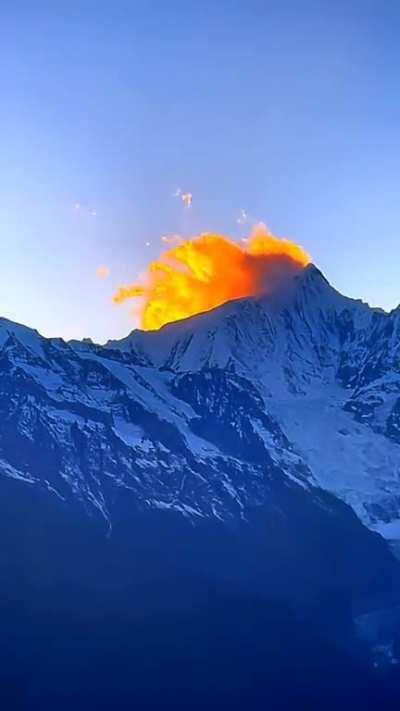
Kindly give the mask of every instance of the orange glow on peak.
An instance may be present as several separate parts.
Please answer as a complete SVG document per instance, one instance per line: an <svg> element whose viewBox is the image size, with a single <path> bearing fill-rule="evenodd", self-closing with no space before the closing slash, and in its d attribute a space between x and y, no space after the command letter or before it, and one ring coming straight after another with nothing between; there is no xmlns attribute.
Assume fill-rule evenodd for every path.
<svg viewBox="0 0 400 711"><path fill-rule="evenodd" d="M311 260L303 248L288 240L272 236L263 224L258 224L249 237L240 244L222 235L206 233L189 240L180 240L177 245L163 252L158 259L150 264L144 277L139 283L120 287L112 300L118 305L129 299L139 299L139 317L141 327L145 330L156 330L168 323L183 319L212 309L228 301L248 296L255 296L270 292L277 280L288 273L293 273L307 266Z"/></svg>

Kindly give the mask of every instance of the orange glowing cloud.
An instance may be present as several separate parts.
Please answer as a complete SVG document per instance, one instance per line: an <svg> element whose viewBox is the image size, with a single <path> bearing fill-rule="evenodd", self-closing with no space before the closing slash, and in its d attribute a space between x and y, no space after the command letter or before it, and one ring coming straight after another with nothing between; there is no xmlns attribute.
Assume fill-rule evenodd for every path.
<svg viewBox="0 0 400 711"><path fill-rule="evenodd" d="M288 240L278 238L270 234L264 225L260 224L253 231L250 237L239 244L221 235L206 233L190 240L181 240L177 245L162 253L159 259L150 264L142 281L129 286L121 286L114 297L114 303L120 304L129 299L140 299L139 314L141 327L145 330L156 330L164 325L214 308L230 300L267 293L284 274L295 272L310 264L310 258L303 248Z"/></svg>

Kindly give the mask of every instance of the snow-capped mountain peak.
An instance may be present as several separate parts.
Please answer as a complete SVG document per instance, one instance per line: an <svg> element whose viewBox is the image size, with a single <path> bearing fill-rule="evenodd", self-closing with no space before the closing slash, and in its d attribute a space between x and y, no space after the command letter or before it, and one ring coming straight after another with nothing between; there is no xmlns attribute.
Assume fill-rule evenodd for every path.
<svg viewBox="0 0 400 711"><path fill-rule="evenodd" d="M214 310L167 326L156 332L133 331L126 339L100 346L87 341L65 343L60 339L43 339L37 332L2 319L0 326L0 408L3 426L0 436L1 473L45 489L65 501L75 501L112 524L116 492L129 491L138 507L176 510L191 518L244 516L248 507L265 504L276 481L317 495L320 486L350 504L364 523L391 538L400 538L400 320L397 310L389 314L339 294L313 264L263 296L229 302Z"/></svg>

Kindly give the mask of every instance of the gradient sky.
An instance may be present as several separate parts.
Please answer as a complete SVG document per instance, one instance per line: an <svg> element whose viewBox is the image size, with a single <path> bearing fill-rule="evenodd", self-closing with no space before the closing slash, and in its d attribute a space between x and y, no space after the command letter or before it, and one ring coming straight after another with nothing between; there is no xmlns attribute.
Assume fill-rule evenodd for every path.
<svg viewBox="0 0 400 711"><path fill-rule="evenodd" d="M132 281L161 250L160 236L170 232L221 231L237 238L242 232L236 221L242 207L256 220L264 220L275 235L291 237L305 246L332 284L344 293L390 309L400 303L400 3L360 0L265 0L105 1L10 2L3 0L0 11L0 230L2 250L0 264L0 314L34 327L46 335L81 338L87 335L99 341L124 336L135 325L127 307L112 306L111 297L118 283ZM172 195L177 187L192 191L194 199L190 215ZM96 268L103 263L111 269L109 279L96 279Z"/></svg>

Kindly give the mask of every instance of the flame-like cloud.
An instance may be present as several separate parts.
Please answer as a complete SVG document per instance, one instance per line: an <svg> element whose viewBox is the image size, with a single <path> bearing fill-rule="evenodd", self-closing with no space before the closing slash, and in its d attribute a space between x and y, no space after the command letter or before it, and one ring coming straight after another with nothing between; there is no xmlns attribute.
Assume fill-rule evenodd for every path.
<svg viewBox="0 0 400 711"><path fill-rule="evenodd" d="M269 292L282 276L300 270L310 263L310 258L303 248L288 240L278 238L270 234L264 225L259 224L248 239L239 244L221 235L207 233L190 240L181 240L179 244L161 254L159 260L151 263L142 282L120 287L113 299L117 305L129 299L141 298L140 317L141 327L145 330L155 330L168 323L210 310L228 301L248 296L254 296Z"/></svg>

